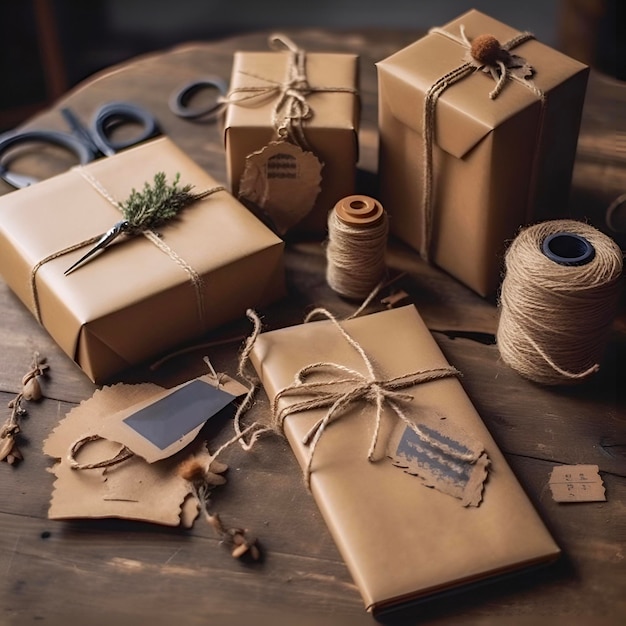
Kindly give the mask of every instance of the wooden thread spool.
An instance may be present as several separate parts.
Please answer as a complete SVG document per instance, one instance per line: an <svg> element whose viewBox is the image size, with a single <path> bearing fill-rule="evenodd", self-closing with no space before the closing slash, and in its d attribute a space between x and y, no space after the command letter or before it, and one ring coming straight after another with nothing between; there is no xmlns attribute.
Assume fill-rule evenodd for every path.
<svg viewBox="0 0 626 626"><path fill-rule="evenodd" d="M371 197L360 195L351 195L340 200L330 212L328 218L327 265L326 277L328 285L337 293L347 298L361 299L369 295L383 278L386 272L386 248L388 233L388 224L387 215L380 203Z"/></svg>

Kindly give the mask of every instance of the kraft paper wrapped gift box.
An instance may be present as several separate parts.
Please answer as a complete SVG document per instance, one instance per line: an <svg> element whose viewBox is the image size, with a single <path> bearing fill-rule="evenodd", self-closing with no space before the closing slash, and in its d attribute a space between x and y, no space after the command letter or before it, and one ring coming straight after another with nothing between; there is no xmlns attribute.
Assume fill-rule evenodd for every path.
<svg viewBox="0 0 626 626"><path fill-rule="evenodd" d="M520 32L473 9L440 28L454 38L434 31L378 63L380 151L379 155L380 199L390 214L391 232L482 296L495 294L501 279L503 252L519 227L531 220L567 216L569 191L589 68L532 38L509 50L524 59L534 68L534 75L525 81L508 76L499 95L493 99L488 95L497 85L490 73L477 69L455 81L437 82L465 62L469 53L460 33L463 26L468 41L489 33L504 45ZM429 101L435 101L431 209L425 201L425 94L432 88ZM543 108L541 91L545 97Z"/></svg>
<svg viewBox="0 0 626 626"><path fill-rule="evenodd" d="M56 176L0 197L0 271L8 285L37 318L36 296L39 303L40 321L52 337L95 383L105 381L124 369L176 347L245 314L247 308L271 303L284 295L283 242L224 189L184 208L175 219L157 228L161 248L141 234L109 245L103 253L64 277L64 271L90 248L84 247L44 263L35 272L35 289L31 291L31 278L38 263L50 255L105 232L121 219L121 212L82 176L78 167ZM192 184L194 193L216 187L218 183L165 136L84 166L84 173L99 184L113 198L123 202L134 188L139 190L159 172L164 172L169 183L180 172L180 185Z"/></svg>
<svg viewBox="0 0 626 626"><path fill-rule="evenodd" d="M289 49L266 52L235 52L231 77L229 98L237 100L228 105L224 126L224 134L228 177L233 195L239 197L241 179L246 167L246 158L278 139L275 119L275 108L283 97L288 97L287 89L295 90L310 109L310 117L302 120L302 128L308 148L322 164L320 190L311 211L288 228L289 232L297 237L319 237L325 235L328 211L342 198L355 193L356 166L358 159L358 133L360 117L360 100L358 94L359 56L351 54L307 52L303 50L305 86L290 85L289 80L296 60Z"/></svg>
<svg viewBox="0 0 626 626"><path fill-rule="evenodd" d="M385 399L378 448L372 463L367 457L375 427L376 401L360 397L332 419L317 442L311 466L310 489L369 611L379 614L428 597L556 559L560 552L455 375L396 390L413 396L411 400ZM448 424L448 433L461 433L463 443L480 442L489 459L488 474L479 506L464 506L459 498L421 484L420 479L394 466L385 453L389 433L404 425L391 409L391 401L401 406L406 416L422 427L441 428L444 422ZM321 362L351 368L371 380L364 360L330 320L325 319L263 333L255 340L251 360L271 401L279 394L279 409L319 395L282 391L293 383L296 374L302 367ZM414 306L406 306L340 322L341 327L356 341L373 365L374 378L381 383L424 370L450 367ZM326 413L326 409L316 408L287 414L283 424L286 436L302 469L309 463L311 448L304 442L306 434ZM333 370L327 365L309 380L313 383L351 377L349 370ZM342 386L320 389L329 393L353 392L363 380Z"/></svg>

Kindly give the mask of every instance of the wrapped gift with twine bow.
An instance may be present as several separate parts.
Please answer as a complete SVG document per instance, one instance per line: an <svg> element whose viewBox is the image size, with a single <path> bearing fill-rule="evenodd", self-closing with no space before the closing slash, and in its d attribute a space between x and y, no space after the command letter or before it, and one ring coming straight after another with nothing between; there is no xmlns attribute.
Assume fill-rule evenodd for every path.
<svg viewBox="0 0 626 626"><path fill-rule="evenodd" d="M358 92L358 56L353 54L307 52L282 33L269 37L270 52L235 52L229 92L223 101L227 107L224 132L228 176L232 193L270 224L279 235L323 236L326 231L327 214L337 201L355 191L356 164L358 159L358 131L360 115L360 104Z"/></svg>
<svg viewBox="0 0 626 626"><path fill-rule="evenodd" d="M360 592L367 610L379 615L427 597L555 559L559 551L458 380L460 373L447 362L414 306L407 306L337 322L326 310L314 310L303 324L263 333L257 327L243 354L247 353L272 404L273 425L284 433L304 473L304 478Z"/></svg>
<svg viewBox="0 0 626 626"><path fill-rule="evenodd" d="M379 156L380 198L391 217L392 232L420 252L424 259L438 265L482 296L494 295L500 283L505 244L513 238L520 226L530 221L566 215L573 167L589 67L537 41L530 32L520 32L473 9L440 28L432 28L426 36L378 63L380 151Z"/></svg>
<svg viewBox="0 0 626 626"><path fill-rule="evenodd" d="M244 316L247 307L266 305L284 296L283 242L167 137L160 137L115 155L63 173L0 197L0 270L6 282L68 356L76 362L93 382L106 382L121 371L195 339L225 323ZM146 189L149 197L161 195L157 188L145 188L160 177L179 188L191 202L164 221L144 221L136 215L120 212L127 204L136 204L138 190ZM101 237L103 232L108 237L121 234L94 256L72 268ZM149 204L139 210L150 214Z"/></svg>

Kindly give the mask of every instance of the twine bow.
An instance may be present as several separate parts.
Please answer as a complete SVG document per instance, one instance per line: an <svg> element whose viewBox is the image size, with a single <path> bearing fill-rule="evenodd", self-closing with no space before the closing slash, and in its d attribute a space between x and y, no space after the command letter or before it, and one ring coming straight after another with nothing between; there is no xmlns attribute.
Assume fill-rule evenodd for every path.
<svg viewBox="0 0 626 626"><path fill-rule="evenodd" d="M265 84L236 87L220 101L225 104L253 106L264 102L268 99L276 98L272 113L272 124L279 139L290 141L304 149L310 149L304 132L304 122L313 118L314 112L308 101L308 96L313 93L340 92L358 95L358 90L348 87L310 86L306 70L306 51L298 46L286 35L277 33L270 36L268 42L271 49L276 51L285 50L289 52L286 77L281 83L249 72L240 72Z"/></svg>
<svg viewBox="0 0 626 626"><path fill-rule="evenodd" d="M496 82L494 89L488 93L491 100L496 99L502 91L508 79L518 82L537 96L541 103L541 115L536 146L540 144L545 104L545 94L527 79L535 71L521 58L511 54L510 50L535 37L531 32L522 32L502 44L491 35L480 35L470 42L465 32L464 25L460 25L460 37L440 28L433 28L428 32L439 34L461 45L466 51L463 63L445 74L435 81L424 94L423 124L424 154L422 213L422 257L429 262L432 234L433 204L433 149L435 129L435 112L438 99L448 87L479 70L487 71ZM538 149L535 149L534 161L532 171L531 190L535 189Z"/></svg>
<svg viewBox="0 0 626 626"><path fill-rule="evenodd" d="M311 90L306 73L306 52L295 45L293 41L283 35L273 35L270 39L269 44L272 49L279 49L284 46L290 53L287 80L282 85L278 99L274 106L272 122L280 139L288 139L304 148L307 144L303 129L303 122L311 118L313 114L310 106L307 101L307 97Z"/></svg>
<svg viewBox="0 0 626 626"><path fill-rule="evenodd" d="M328 408L324 416L318 420L303 438L303 444L309 445L310 453L304 472L305 483L309 489L315 450L326 428L334 421L339 419L353 403L367 402L375 406L375 426L367 456L369 461L373 461L379 438L384 408L388 407L424 441L459 458L466 458L462 454L451 450L441 442L431 437L407 416L400 403L413 401L413 396L400 390L419 384L460 375L459 371L450 366L420 370L388 379L377 378L372 362L361 345L349 335L336 319L326 309L316 308L305 319L305 323L320 314L330 320L341 335L358 353L365 365L366 374L340 364L328 362L317 362L301 368L295 375L294 382L277 393L272 404L272 418L275 428L282 430L285 419L291 414L318 408ZM308 396L279 409L279 402L284 396ZM313 381L308 378L326 372L334 376L329 379Z"/></svg>

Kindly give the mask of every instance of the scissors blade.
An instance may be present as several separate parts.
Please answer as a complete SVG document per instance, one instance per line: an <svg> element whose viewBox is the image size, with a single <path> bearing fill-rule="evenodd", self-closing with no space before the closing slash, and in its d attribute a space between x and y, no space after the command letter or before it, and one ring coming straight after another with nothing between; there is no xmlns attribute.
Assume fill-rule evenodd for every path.
<svg viewBox="0 0 626 626"><path fill-rule="evenodd" d="M67 269L64 273L65 277L77 268L77 267L93 257L97 253L105 248L115 239L122 234L127 231L129 224L127 220L122 220L114 224L109 230L105 232L91 249Z"/></svg>

